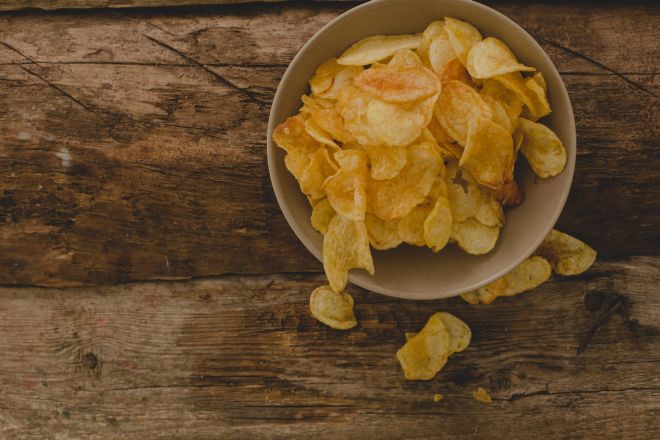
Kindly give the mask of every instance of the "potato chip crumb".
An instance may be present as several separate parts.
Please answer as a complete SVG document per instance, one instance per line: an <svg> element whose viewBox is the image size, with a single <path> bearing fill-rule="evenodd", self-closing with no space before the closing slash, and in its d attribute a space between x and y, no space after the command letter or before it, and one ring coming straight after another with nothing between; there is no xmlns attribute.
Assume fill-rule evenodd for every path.
<svg viewBox="0 0 660 440"><path fill-rule="evenodd" d="M492 403L492 399L490 395L487 391L487 390L482 387L478 387L474 392L473 390L473 398L478 401L484 403Z"/></svg>
<svg viewBox="0 0 660 440"><path fill-rule="evenodd" d="M438 402L442 400L443 400L444 396L442 395L444 394L436 393L433 398L434 402Z"/></svg>

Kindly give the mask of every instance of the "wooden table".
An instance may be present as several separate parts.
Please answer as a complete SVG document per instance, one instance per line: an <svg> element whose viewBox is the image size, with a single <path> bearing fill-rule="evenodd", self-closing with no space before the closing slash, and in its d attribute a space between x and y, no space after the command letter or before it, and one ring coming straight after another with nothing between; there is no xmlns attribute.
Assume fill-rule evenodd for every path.
<svg viewBox="0 0 660 440"><path fill-rule="evenodd" d="M577 278L556 278L535 291L486 306L471 306L458 299L428 302L398 301L350 286L361 325L348 333L331 330L311 318L307 309L309 291L324 282L321 266L298 242L278 209L267 175L265 144L269 105L284 70L301 45L324 24L355 4L347 2L290 2L133 9L128 7L191 3L172 0L4 0L0 17L0 285L0 438L313 438L621 438L660 439L660 219L658 114L660 9L649 2L524 4L512 1L491 2L535 36L560 70L574 105L578 134L578 162L572 193L557 227L588 242L600 252L592 270ZM406 382L394 357L406 331L418 330L432 312L452 311L469 323L475 336L469 349L453 357L435 381ZM620 309L595 333L584 354L575 353L589 328L607 311L617 294L628 300L627 314ZM495 402L487 406L472 399L471 392L479 386L489 389ZM25 7L94 9L11 11ZM434 403L435 392L446 397Z"/></svg>

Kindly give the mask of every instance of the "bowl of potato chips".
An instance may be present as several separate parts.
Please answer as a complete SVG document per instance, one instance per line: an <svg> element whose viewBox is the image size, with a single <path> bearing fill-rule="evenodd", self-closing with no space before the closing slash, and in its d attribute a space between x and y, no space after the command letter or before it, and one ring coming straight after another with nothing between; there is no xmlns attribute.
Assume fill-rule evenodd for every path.
<svg viewBox="0 0 660 440"><path fill-rule="evenodd" d="M352 9L326 25L303 46L281 80L271 110L268 132L268 160L270 177L279 204L290 226L309 251L323 263L331 290L342 293L348 280L366 289L387 295L412 299L446 298L481 288L510 272L537 249L559 217L569 192L575 165L576 137L572 107L560 75L542 48L516 23L489 7L468 0L375 0Z"/></svg>

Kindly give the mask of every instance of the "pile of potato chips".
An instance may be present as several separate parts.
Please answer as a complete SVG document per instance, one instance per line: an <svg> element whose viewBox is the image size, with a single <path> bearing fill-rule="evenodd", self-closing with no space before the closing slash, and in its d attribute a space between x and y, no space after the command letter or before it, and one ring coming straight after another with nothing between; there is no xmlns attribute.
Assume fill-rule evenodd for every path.
<svg viewBox="0 0 660 440"><path fill-rule="evenodd" d="M514 205L522 202L523 196L515 181L514 166L520 151L536 174L543 178L557 175L565 168L566 152L560 140L550 129L536 121L550 112L544 76L533 67L522 65L503 42L493 37L482 38L478 30L466 22L448 17L430 24L422 34L369 36L353 45L340 56L323 62L309 81L311 93L303 97L300 113L287 119L274 132L275 143L286 151L285 162L287 168L296 178L313 207L312 225L324 235L324 266L331 288L338 293L344 289L350 269L358 268L374 273L370 249L384 250L406 244L428 247L437 253L452 241L469 254L486 254L494 248L505 220L502 205Z"/></svg>

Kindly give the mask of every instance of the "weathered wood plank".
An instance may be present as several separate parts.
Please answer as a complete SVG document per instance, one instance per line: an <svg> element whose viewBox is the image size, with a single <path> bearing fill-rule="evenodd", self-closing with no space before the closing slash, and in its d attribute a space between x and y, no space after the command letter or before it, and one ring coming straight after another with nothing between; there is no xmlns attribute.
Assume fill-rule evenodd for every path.
<svg viewBox="0 0 660 440"><path fill-rule="evenodd" d="M320 266L294 238L275 204L266 172L265 134L269 103L284 69L299 47L320 27L349 6L341 4L292 4L284 6L249 5L217 10L136 11L44 14L31 12L0 16L0 167L0 284L68 285L240 273L319 271ZM657 109L658 78L655 72L657 22L652 7L575 6L541 5L525 7L506 2L497 6L537 36L564 75L575 107L579 140L579 157L574 188L559 226L591 243L603 256L657 253L660 199L654 195L658 184ZM639 85L635 87L617 75L558 46L594 59Z"/></svg>
<svg viewBox="0 0 660 440"><path fill-rule="evenodd" d="M499 299L489 306L471 306L458 299L428 302L399 301L353 288L360 325L349 332L332 331L310 317L307 307L308 292L324 281L322 276L234 276L184 283L145 283L108 287L58 289L0 288L0 378L0 438L102 438L146 435L150 438L307 438L312 435L335 438L499 438L590 439L602 438L653 439L660 435L660 258L639 258L599 262L582 278L558 278L520 297ZM393 355L407 332L419 329L432 312L447 309L470 324L474 335L471 347L452 357L440 375L431 382L406 382ZM617 314L597 332L586 352L576 357L579 339L604 310L585 309L585 295L621 293L629 300L629 322ZM471 393L478 385L490 389L495 403L486 406L471 399ZM444 393L444 401L432 402L436 392Z"/></svg>

